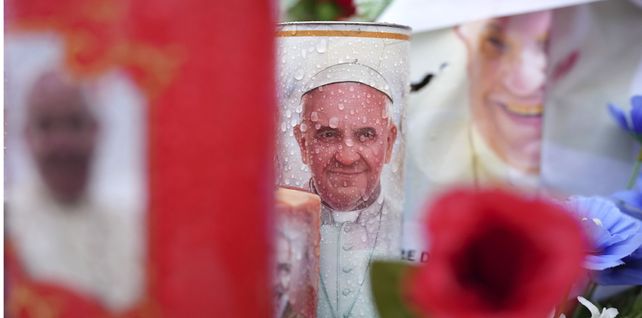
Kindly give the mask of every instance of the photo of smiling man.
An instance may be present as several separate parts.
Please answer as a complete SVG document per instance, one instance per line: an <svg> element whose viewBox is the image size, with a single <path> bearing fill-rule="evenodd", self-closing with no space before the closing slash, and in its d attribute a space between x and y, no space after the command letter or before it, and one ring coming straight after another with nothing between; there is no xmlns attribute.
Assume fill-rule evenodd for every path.
<svg viewBox="0 0 642 318"><path fill-rule="evenodd" d="M573 55L560 67L550 56L550 48L554 10L546 10L509 16L492 17L435 30L419 33L413 37L412 70L411 78L421 78L427 70L436 75L425 88L410 95L407 111L407 145L404 187L405 199L404 203L403 258L410 261L426 261L427 246L422 242L424 235L420 220L427 198L433 198L449 187L463 185L477 187L505 187L529 193L540 191L542 184L540 176L543 123L550 89L573 68Z"/></svg>
<svg viewBox="0 0 642 318"><path fill-rule="evenodd" d="M478 157L476 170L489 170L483 164L498 160L526 175L539 174L542 124L547 62L547 41L552 19L552 11L541 11L514 16L489 19L466 24L457 27L456 32L466 46L468 60L467 64L469 103L473 125L471 135L471 143Z"/></svg>
<svg viewBox="0 0 642 318"><path fill-rule="evenodd" d="M320 258L320 278L318 317L345 317L358 312L367 317L374 315L368 277L370 263L374 258L395 256L399 254L398 239L400 231L400 211L393 211L384 194L380 181L383 167L390 162L398 132L397 126L391 118L390 110L393 104L393 98L387 80L375 69L359 63L343 63L328 67L313 76L305 87L301 100L302 112L300 123L294 127L294 134L300 149L303 163L308 166L310 171L309 190L319 195L322 200Z"/></svg>

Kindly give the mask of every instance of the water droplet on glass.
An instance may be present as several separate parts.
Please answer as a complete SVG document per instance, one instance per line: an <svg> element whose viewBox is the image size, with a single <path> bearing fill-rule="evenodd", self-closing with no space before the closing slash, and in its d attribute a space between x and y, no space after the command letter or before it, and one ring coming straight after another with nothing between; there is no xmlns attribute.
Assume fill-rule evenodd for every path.
<svg viewBox="0 0 642 318"><path fill-rule="evenodd" d="M354 87L352 86L350 86L349 89L350 92L353 92L354 91Z"/></svg>
<svg viewBox="0 0 642 318"><path fill-rule="evenodd" d="M319 53L325 53L327 49L327 40L325 39L321 39L317 42L316 47L316 51Z"/></svg>
<svg viewBox="0 0 642 318"><path fill-rule="evenodd" d="M332 128L336 128L338 127L339 119L335 117L331 117L333 118L330 118L329 122L329 126Z"/></svg>
<svg viewBox="0 0 642 318"><path fill-rule="evenodd" d="M308 127L305 123L301 123L300 126L301 133L302 132L306 132L308 128Z"/></svg>
<svg viewBox="0 0 642 318"><path fill-rule="evenodd" d="M292 114L293 113L289 110L286 111L286 116L287 118L291 118Z"/></svg>
<svg viewBox="0 0 642 318"><path fill-rule="evenodd" d="M352 147L354 144L353 140L349 138L347 139L346 139L345 143L348 147Z"/></svg>
<svg viewBox="0 0 642 318"><path fill-rule="evenodd" d="M318 122L316 125L315 123L315 129L318 130L322 127L321 126Z"/></svg>
<svg viewBox="0 0 642 318"><path fill-rule="evenodd" d="M304 77L304 73L303 69L300 69L295 72L294 77L297 80L302 80Z"/></svg>
<svg viewBox="0 0 642 318"><path fill-rule="evenodd" d="M284 132L285 132L287 128L285 127L287 127L285 122L282 122L281 125L281 131Z"/></svg>
<svg viewBox="0 0 642 318"><path fill-rule="evenodd" d="M343 110L345 107L343 103L339 103L338 105L338 109L340 110Z"/></svg>
<svg viewBox="0 0 642 318"><path fill-rule="evenodd" d="M310 114L310 120L314 122L318 121L319 117L318 119L318 113L314 111Z"/></svg>

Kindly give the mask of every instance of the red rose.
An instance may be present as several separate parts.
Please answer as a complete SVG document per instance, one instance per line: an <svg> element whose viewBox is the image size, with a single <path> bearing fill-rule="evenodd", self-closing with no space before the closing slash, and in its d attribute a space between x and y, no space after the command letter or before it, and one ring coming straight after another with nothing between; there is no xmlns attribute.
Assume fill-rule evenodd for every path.
<svg viewBox="0 0 642 318"><path fill-rule="evenodd" d="M443 196L432 205L427 224L431 248L431 258L406 281L406 289L409 300L420 312L437 317L548 317L556 305L562 301L571 287L585 273L582 266L587 245L587 241L577 221L560 206L537 199L528 199L500 190L473 191L469 190L456 190Z"/></svg>
<svg viewBox="0 0 642 318"><path fill-rule="evenodd" d="M356 10L356 8L353 2L353 0L335 0L335 2L340 9L341 11L340 17L349 17L355 14Z"/></svg>

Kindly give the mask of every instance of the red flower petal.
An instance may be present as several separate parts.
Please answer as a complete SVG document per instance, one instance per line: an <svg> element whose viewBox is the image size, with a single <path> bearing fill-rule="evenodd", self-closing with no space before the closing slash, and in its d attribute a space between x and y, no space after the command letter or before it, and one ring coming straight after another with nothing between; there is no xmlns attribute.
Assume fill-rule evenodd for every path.
<svg viewBox="0 0 642 318"><path fill-rule="evenodd" d="M587 241L577 221L560 206L540 200L528 199L500 190L481 191L457 190L440 197L431 207L427 227L430 234L431 254L429 262L418 270L408 282L408 295L411 301L422 312L429 313L434 317L547 317L558 303L583 273L582 263L585 256Z"/></svg>

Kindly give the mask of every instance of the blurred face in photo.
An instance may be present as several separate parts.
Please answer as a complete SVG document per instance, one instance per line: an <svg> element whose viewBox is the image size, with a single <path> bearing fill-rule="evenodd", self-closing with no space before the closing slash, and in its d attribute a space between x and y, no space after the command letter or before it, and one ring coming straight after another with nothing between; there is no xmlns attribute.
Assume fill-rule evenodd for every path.
<svg viewBox="0 0 642 318"><path fill-rule="evenodd" d="M40 176L48 189L58 201L65 203L72 203L80 198L86 190L89 180L91 167L98 131L98 124L90 110L88 103L80 87L59 73L51 72L44 75L38 79L29 94L27 101L27 117L25 131L26 140Z"/></svg>
<svg viewBox="0 0 642 318"><path fill-rule="evenodd" d="M552 17L551 10L508 17L496 18L462 25L456 29L457 33L464 42L468 52L468 77L470 85L469 95L472 118L475 126L491 149L504 161L513 167L528 173L537 173L539 169L542 120L544 108L544 88L546 79L547 43Z"/></svg>
<svg viewBox="0 0 642 318"><path fill-rule="evenodd" d="M291 242L283 234L279 233L276 240L276 272L275 293L277 298L277 302L288 293L293 267L293 251Z"/></svg>
<svg viewBox="0 0 642 318"><path fill-rule="evenodd" d="M380 192L380 176L384 165L390 161L397 134L397 128L389 117L390 99L383 93L365 84L354 82L343 82L324 85L303 95L303 121L295 127L295 135L301 151L303 162L310 167L313 184L324 203L334 209L344 211L352 210L369 205Z"/></svg>

